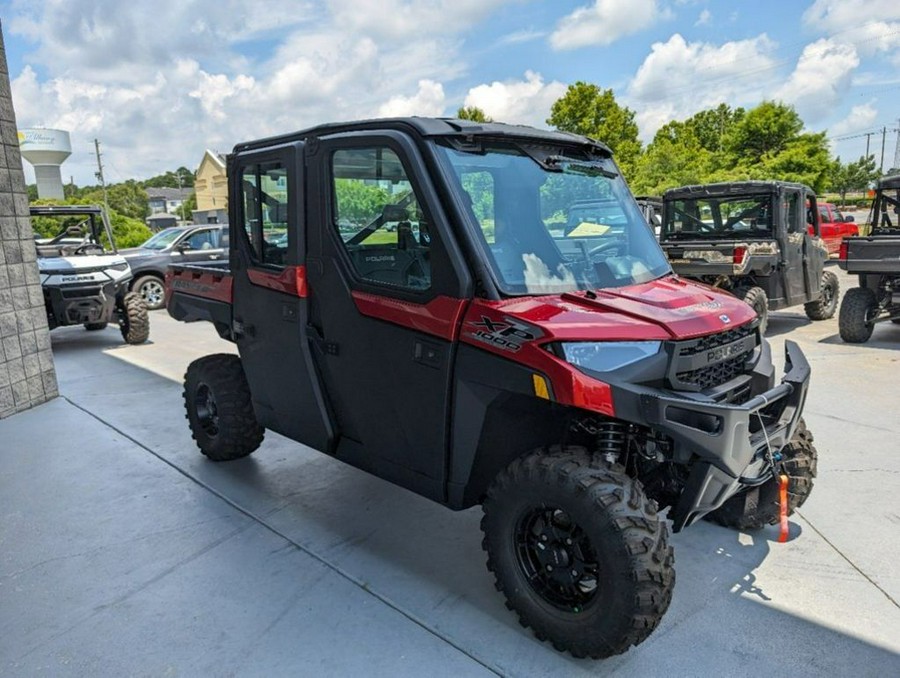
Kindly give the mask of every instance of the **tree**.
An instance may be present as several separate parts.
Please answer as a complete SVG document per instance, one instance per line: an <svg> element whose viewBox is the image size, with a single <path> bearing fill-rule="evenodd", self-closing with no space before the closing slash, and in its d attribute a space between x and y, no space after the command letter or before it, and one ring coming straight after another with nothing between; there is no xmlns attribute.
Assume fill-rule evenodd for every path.
<svg viewBox="0 0 900 678"><path fill-rule="evenodd" d="M107 186L107 192L110 208L123 215L135 219L142 220L148 216L150 212L148 197L143 187L136 180L128 180L124 182ZM103 204L103 194L102 189L95 189L80 196L82 200L97 204Z"/></svg>
<svg viewBox="0 0 900 678"><path fill-rule="evenodd" d="M187 221L192 219L192 212L197 209L197 203L196 192L192 192L190 196L176 209L177 213L182 221Z"/></svg>
<svg viewBox="0 0 900 678"><path fill-rule="evenodd" d="M764 155L771 156L785 150L789 142L796 139L803 128L803 122L793 107L776 102L766 101L749 111L734 125L726 141L726 149L738 158L750 161L752 163L759 162Z"/></svg>
<svg viewBox="0 0 900 678"><path fill-rule="evenodd" d="M866 189L868 185L880 176L880 172L877 167L874 154L867 156L862 156L856 161L845 164L841 163L840 156L834 162L828 177L828 188L839 193L843 203L848 191L861 191Z"/></svg>
<svg viewBox="0 0 900 678"><path fill-rule="evenodd" d="M460 119L474 121L472 122L487 123L493 122L493 119L486 115L484 111L476 106L465 106L458 109L456 117Z"/></svg>
<svg viewBox="0 0 900 678"><path fill-rule="evenodd" d="M377 186L369 185L356 180L335 178L336 200L339 213L342 219L347 219L360 226L374 215L380 213L385 205L392 202L392 197L387 191Z"/></svg>
<svg viewBox="0 0 900 678"><path fill-rule="evenodd" d="M172 171L167 171L163 174L155 176L141 182L141 185L145 188L193 188L194 184L194 174L184 166Z"/></svg>
<svg viewBox="0 0 900 678"><path fill-rule="evenodd" d="M628 177L632 174L636 160L641 151L641 145L638 139L638 127L634 120L635 115L633 111L618 104L611 89L602 90L596 85L580 81L569 86L566 93L552 105L550 117L546 120L548 124L560 130L579 134L596 139L608 145L615 154L617 162Z"/></svg>

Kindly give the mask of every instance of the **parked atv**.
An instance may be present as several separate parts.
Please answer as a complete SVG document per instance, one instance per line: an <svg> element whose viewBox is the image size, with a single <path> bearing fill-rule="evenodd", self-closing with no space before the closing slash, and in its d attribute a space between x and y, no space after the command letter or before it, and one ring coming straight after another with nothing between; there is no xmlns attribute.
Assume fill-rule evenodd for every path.
<svg viewBox="0 0 900 678"><path fill-rule="evenodd" d="M869 219L871 230L868 236L844 238L840 246L839 265L842 269L859 276L859 287L848 290L842 302L839 317L839 330L842 340L851 343L864 343L871 337L875 324L888 321L900 325L900 175L893 175L881 179L877 184Z"/></svg>
<svg viewBox="0 0 900 678"><path fill-rule="evenodd" d="M202 453L216 462L253 454L269 429L457 510L481 504L487 565L523 625L574 656L608 657L643 641L657 627L671 601L675 580L669 521L676 532L706 516L739 529L762 528L799 507L811 492L817 454L801 418L811 370L797 344L787 341L785 375L780 382L753 310L727 293L675 276L607 149L589 138L502 124L410 118L325 125L297 133L238 145L228 159L230 265L173 265L167 275L167 309L178 321L210 321L222 337L236 343L240 355L216 354L196 359L186 370L183 397L191 433ZM375 198L361 208L355 194L375 188Z"/></svg>
<svg viewBox="0 0 900 678"><path fill-rule="evenodd" d="M766 329L768 311L803 304L807 316L812 320L823 320L833 317L837 307L839 288L837 276L824 268L828 255L823 241L819 236L819 213L814 192L802 184L767 181L753 181L690 186L672 189L666 192L663 199L663 224L659 240L677 274L727 290L750 305L760 318L762 332Z"/></svg>
<svg viewBox="0 0 900 678"><path fill-rule="evenodd" d="M54 238L36 240L37 258L50 330L64 326L83 325L87 331L104 330L110 322L117 322L125 341L130 344L139 344L147 341L149 334L149 320L146 306L138 295L127 290L133 275L126 260L116 252L112 231L105 212L98 206L67 206L32 206L30 210L32 218L53 218L61 224L59 232ZM101 229L111 247L109 251L102 244Z"/></svg>

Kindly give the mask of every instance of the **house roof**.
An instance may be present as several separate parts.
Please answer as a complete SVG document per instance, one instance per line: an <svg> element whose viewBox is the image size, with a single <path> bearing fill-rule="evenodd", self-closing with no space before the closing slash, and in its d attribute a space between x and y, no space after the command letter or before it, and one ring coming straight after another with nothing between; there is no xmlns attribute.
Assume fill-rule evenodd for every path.
<svg viewBox="0 0 900 678"><path fill-rule="evenodd" d="M165 188L147 188L146 191L149 199L182 200L187 200L194 191L194 188Z"/></svg>

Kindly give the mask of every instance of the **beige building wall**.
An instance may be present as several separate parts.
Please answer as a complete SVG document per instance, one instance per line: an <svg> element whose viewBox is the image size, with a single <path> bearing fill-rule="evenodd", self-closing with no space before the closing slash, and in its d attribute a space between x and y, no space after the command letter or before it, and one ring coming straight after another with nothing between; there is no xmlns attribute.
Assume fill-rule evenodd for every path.
<svg viewBox="0 0 900 678"><path fill-rule="evenodd" d="M54 398L58 390L43 296L38 271L25 182L2 34L0 29L0 419Z"/></svg>
<svg viewBox="0 0 900 678"><path fill-rule="evenodd" d="M198 169L195 181L195 189L197 200L197 211L209 211L227 209L228 201L226 167L218 155L211 151L207 150Z"/></svg>

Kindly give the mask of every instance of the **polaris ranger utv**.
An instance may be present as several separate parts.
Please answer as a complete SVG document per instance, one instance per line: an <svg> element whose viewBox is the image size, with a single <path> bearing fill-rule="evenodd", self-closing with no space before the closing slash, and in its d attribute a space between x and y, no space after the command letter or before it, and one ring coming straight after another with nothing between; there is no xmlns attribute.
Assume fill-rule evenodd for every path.
<svg viewBox="0 0 900 678"><path fill-rule="evenodd" d="M105 213L99 206L31 206L30 213L32 217L55 218L60 224L59 233L55 237L36 241L37 260L50 330L63 326L82 325L90 332L105 329L110 321L116 321L126 342L130 344L144 343L149 337L149 322L147 309L139 295L127 291L132 275L128 262L116 252L112 231ZM105 250L101 238L101 227L111 247L111 251Z"/></svg>
<svg viewBox="0 0 900 678"><path fill-rule="evenodd" d="M216 462L244 457L258 448L267 428L457 510L481 504L487 565L522 623L574 656L607 657L645 640L670 604L675 578L667 518L677 532L707 515L726 525L752 529L782 520L810 494L817 456L801 417L811 370L798 346L786 341L786 373L780 383L753 311L730 294L675 277L605 145L583 137L522 127L439 119L410 118L329 125L236 146L229 158L230 267L174 265L167 275L167 311L179 321L211 320L221 336L237 343L240 355L211 355L192 362L185 376L184 399L191 432L202 453ZM601 200L610 224L587 222L570 227L570 212Z"/></svg>
<svg viewBox="0 0 900 678"><path fill-rule="evenodd" d="M842 269L859 276L859 287L848 290L841 304L839 316L839 332L842 339L850 343L864 343L871 337L876 323L889 321L900 325L900 175L892 175L878 180L869 220L871 230L868 236L844 238L840 247L839 265Z"/></svg>
<svg viewBox="0 0 900 678"><path fill-rule="evenodd" d="M663 200L663 223L660 242L676 273L726 290L753 307L760 319L761 332L766 331L768 311L803 304L807 316L812 320L824 320L832 317L836 311L840 285L835 274L823 268L828 255L824 242L819 236L819 213L814 192L802 184L768 181L751 181L680 187L666 191Z"/></svg>

